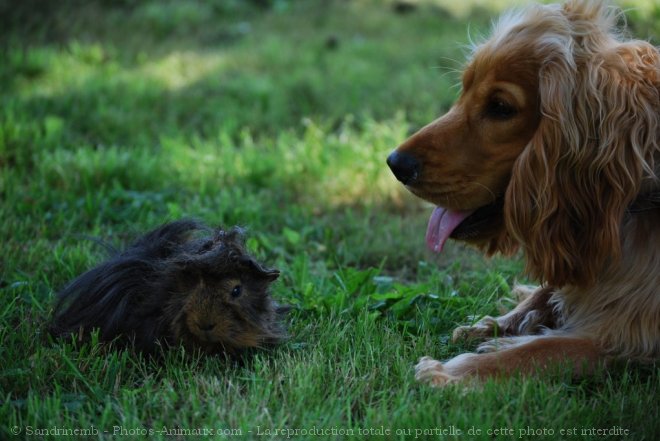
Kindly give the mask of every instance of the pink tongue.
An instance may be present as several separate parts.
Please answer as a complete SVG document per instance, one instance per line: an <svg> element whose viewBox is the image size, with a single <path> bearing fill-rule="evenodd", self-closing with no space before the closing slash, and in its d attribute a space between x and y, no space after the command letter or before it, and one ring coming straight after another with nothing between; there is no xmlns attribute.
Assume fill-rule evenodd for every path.
<svg viewBox="0 0 660 441"><path fill-rule="evenodd" d="M429 249L437 253L441 252L445 243L451 234L462 221L475 211L474 210L462 211L453 211L440 207L436 207L433 212L429 221L426 234L426 242Z"/></svg>

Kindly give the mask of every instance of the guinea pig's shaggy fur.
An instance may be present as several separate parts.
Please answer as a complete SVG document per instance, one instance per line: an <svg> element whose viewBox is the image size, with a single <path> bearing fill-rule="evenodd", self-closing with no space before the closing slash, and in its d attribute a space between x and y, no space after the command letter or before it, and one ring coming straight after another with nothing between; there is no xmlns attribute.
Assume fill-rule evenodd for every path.
<svg viewBox="0 0 660 441"><path fill-rule="evenodd" d="M242 231L238 227L227 231L211 229L196 221L182 220L166 224L146 234L125 250L75 279L59 293L53 321L50 327L51 334L60 337L75 334L86 338L94 329L98 329L100 341L117 341L124 344L132 344L140 352L153 353L160 343L169 346L182 344L189 349L198 348L207 353L222 353L235 356L246 349L265 347L282 341L286 335L281 319L288 308L278 305L269 294L269 287L279 276L279 270L266 268L246 253Z"/></svg>

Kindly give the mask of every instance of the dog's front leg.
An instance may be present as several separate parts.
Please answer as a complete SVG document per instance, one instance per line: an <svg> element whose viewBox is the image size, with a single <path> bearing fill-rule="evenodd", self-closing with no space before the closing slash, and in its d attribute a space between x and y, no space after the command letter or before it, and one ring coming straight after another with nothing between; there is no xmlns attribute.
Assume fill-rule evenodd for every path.
<svg viewBox="0 0 660 441"><path fill-rule="evenodd" d="M555 290L549 287L532 287L520 285L514 288L513 295L522 301L511 312L499 317L486 316L472 326L461 326L455 329L452 336L452 341L479 339L486 339L495 337L525 335L531 335L536 333L542 328L553 328L558 323L554 307L550 300Z"/></svg>
<svg viewBox="0 0 660 441"><path fill-rule="evenodd" d="M441 387L452 383L463 382L472 379L485 379L493 377L511 376L519 372L525 375L540 373L558 364L567 363L572 369L573 375L581 375L592 370L605 360L600 351L593 341L584 338L549 336L533 336L528 337L514 337L502 340L503 349L486 353L467 353L459 355L444 363L424 356L415 367L415 379L435 387Z"/></svg>

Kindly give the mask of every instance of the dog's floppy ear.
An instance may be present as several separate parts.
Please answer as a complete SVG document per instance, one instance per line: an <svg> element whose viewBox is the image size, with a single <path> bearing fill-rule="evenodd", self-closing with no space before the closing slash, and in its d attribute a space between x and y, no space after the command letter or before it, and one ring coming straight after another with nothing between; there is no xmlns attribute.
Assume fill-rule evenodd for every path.
<svg viewBox="0 0 660 441"><path fill-rule="evenodd" d="M639 193L643 179L654 175L653 155L659 153L658 141L659 125L658 107L660 60L654 47L644 42L618 43L611 38L608 47L589 53L585 36L574 47L567 45L565 50L547 58L539 77L542 120L538 130L515 164L505 203L505 214L508 230L525 248L529 273L554 286L570 285L591 286L607 264L620 258L621 248L619 229L626 209Z"/></svg>

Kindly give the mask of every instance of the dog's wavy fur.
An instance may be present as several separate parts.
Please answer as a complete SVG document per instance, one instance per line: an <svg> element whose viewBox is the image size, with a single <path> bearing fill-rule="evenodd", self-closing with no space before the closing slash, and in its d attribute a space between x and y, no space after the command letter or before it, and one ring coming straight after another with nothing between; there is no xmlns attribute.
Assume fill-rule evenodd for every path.
<svg viewBox="0 0 660 441"><path fill-rule="evenodd" d="M509 121L511 134L518 136L504 148L473 159L493 163L492 170L469 178L489 183L489 193L504 196L501 225L496 232L472 241L488 253L499 252L511 254L521 247L529 274L543 282L539 289L519 288L523 301L514 311L500 318L486 318L475 325L457 329L454 338L505 336L479 346L478 354L463 354L443 364L425 356L415 369L420 380L440 385L476 375L482 377L534 371L560 359L571 363L578 374L615 358L656 361L660 356L660 136L660 54L653 44L625 37L616 25L623 17L620 11L599 0L570 0L562 5L533 5L503 16L494 26L491 37L475 47L463 78L464 90L456 108L409 139L397 150L416 157L422 164L420 182L407 186L416 194L440 205L425 182L438 186L439 176L448 174L445 164L465 161L471 153L449 154L446 144L462 130L460 112L467 112L480 87L487 88L490 72L500 72L523 103L522 128ZM462 193L460 209L476 208L487 198L476 191Z"/></svg>

